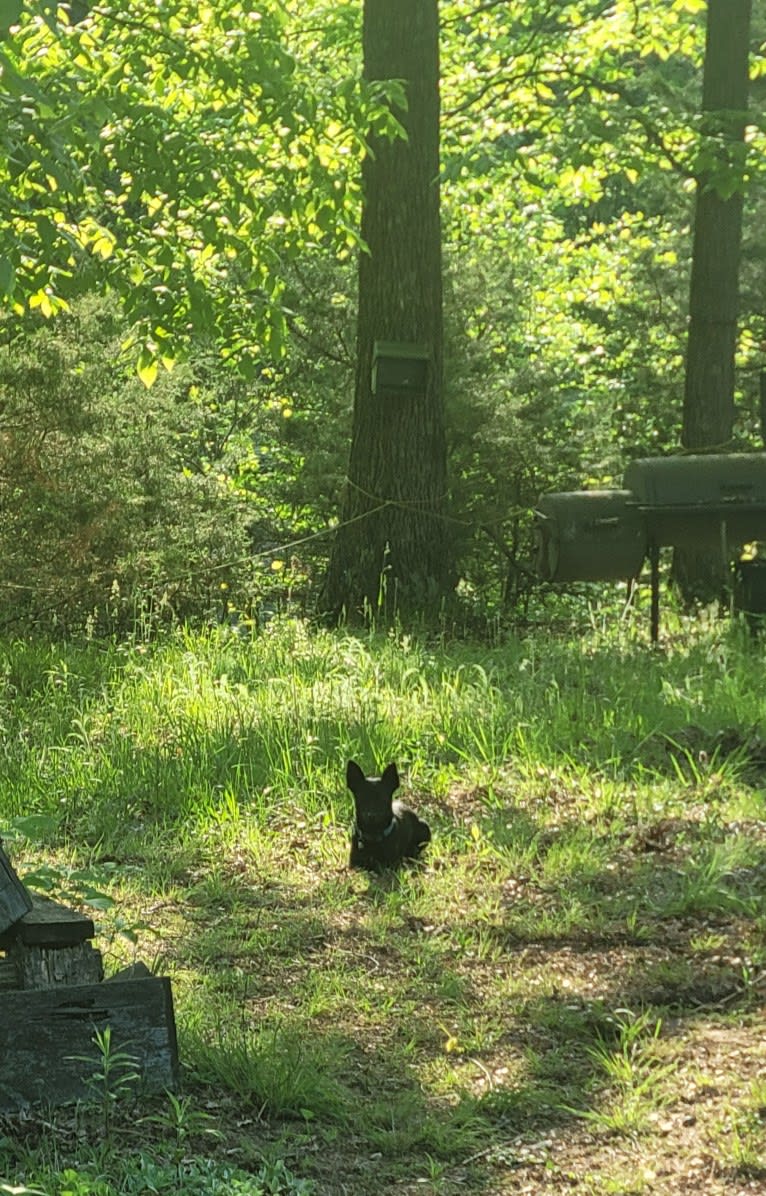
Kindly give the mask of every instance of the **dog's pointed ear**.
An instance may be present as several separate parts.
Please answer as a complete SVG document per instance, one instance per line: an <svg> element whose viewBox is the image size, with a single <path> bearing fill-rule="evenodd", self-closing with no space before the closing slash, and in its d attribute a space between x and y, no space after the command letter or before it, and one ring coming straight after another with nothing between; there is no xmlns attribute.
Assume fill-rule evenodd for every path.
<svg viewBox="0 0 766 1196"><path fill-rule="evenodd" d="M392 793L399 787L400 783L398 772L396 764L392 762L385 769L381 777L381 781L389 788Z"/></svg>
<svg viewBox="0 0 766 1196"><path fill-rule="evenodd" d="M353 792L364 780L364 775L362 770L358 764L353 760L349 760L347 764L346 775L347 786Z"/></svg>

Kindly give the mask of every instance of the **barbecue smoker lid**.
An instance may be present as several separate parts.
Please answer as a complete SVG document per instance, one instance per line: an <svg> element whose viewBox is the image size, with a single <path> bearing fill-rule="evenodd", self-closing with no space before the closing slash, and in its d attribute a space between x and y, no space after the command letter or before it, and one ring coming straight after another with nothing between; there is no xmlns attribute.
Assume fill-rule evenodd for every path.
<svg viewBox="0 0 766 1196"><path fill-rule="evenodd" d="M728 454L695 454L662 458L637 459L626 468L623 481L624 488L632 492L639 506L667 508L766 506L766 453L732 453Z"/></svg>

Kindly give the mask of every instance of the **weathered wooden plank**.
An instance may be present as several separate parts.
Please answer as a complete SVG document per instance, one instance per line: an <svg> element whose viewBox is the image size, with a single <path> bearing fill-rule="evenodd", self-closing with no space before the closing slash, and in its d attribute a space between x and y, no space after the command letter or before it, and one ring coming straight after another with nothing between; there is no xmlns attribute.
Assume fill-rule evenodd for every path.
<svg viewBox="0 0 766 1196"><path fill-rule="evenodd" d="M171 987L168 978L151 977L90 985L60 986L44 990L3 993L0 1003L0 1112L14 1112L31 1104L62 1105L92 1096L85 1081L101 1066L100 1055L93 1041L94 1032L111 1026L113 1051L127 1051L135 1060L135 1070L140 1074L139 1092L156 1092L178 1086L178 1056ZM87 1062L74 1057L87 1055Z"/></svg>
<svg viewBox="0 0 766 1196"><path fill-rule="evenodd" d="M27 945L55 947L60 946L71 946L95 937L95 929L93 919L41 895L33 894L30 908L19 921L14 929L14 935L21 942Z"/></svg>
<svg viewBox="0 0 766 1196"><path fill-rule="evenodd" d="M0 935L17 923L19 919L32 908L32 901L29 894L15 872L7 856L0 845Z"/></svg>
<svg viewBox="0 0 766 1196"><path fill-rule="evenodd" d="M58 985L75 985L99 983L104 977L102 955L87 941L63 947L28 945L19 939L8 949L8 957L14 963L17 979L17 988L27 990L42 989Z"/></svg>

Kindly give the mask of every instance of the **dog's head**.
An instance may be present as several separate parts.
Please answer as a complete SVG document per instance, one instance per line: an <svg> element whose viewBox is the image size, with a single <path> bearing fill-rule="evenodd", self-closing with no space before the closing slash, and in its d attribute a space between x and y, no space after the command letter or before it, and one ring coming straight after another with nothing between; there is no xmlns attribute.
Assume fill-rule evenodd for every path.
<svg viewBox="0 0 766 1196"><path fill-rule="evenodd" d="M392 802L393 794L400 785L396 764L391 763L387 766L380 777L366 777L357 763L352 760L347 763L346 779L348 787L354 796L357 828L366 836L382 836L392 824L393 817Z"/></svg>

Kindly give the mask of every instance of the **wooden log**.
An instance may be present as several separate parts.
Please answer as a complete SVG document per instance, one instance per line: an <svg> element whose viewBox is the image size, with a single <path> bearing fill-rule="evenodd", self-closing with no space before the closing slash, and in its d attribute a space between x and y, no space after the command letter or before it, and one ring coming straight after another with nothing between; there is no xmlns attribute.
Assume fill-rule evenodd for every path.
<svg viewBox="0 0 766 1196"><path fill-rule="evenodd" d="M7 989L18 989L18 982L16 968L12 960L5 958L0 958L0 991Z"/></svg>
<svg viewBox="0 0 766 1196"><path fill-rule="evenodd" d="M19 989L28 990L49 988L58 985L75 985L99 983L104 975L101 952L97 950L87 941L70 946L56 947L28 945L19 939L8 951L8 957L14 964Z"/></svg>
<svg viewBox="0 0 766 1196"><path fill-rule="evenodd" d="M93 1095L85 1081L102 1067L101 1056L94 1042L94 1033L111 1026L111 1051L126 1051L133 1059L140 1078L136 1088L137 1095L178 1087L178 1056L171 987L168 978L150 977L89 985L61 986L38 991L4 992L0 1004L0 1113L16 1112L32 1104L55 1106L87 1099Z"/></svg>
<svg viewBox="0 0 766 1196"><path fill-rule="evenodd" d="M32 901L29 894L15 872L7 856L0 845L0 935L16 924L20 918L32 909Z"/></svg>

